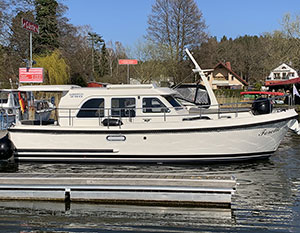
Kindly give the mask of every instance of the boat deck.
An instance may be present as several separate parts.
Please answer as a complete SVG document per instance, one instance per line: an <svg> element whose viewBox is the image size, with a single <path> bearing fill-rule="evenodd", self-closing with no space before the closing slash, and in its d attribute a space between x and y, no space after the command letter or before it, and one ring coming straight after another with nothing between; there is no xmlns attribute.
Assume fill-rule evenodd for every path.
<svg viewBox="0 0 300 233"><path fill-rule="evenodd" d="M0 179L0 200L38 200L76 202L97 202L106 203L154 205L189 206L203 206L230 207L231 203L231 197L236 188L236 180L232 177L194 176L167 174L127 173L107 173L85 174L46 174L2 173Z"/></svg>

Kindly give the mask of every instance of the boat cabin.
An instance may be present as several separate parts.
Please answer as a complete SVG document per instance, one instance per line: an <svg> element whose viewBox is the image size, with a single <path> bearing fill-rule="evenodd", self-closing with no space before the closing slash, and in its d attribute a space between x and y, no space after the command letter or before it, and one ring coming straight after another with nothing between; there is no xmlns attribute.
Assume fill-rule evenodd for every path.
<svg viewBox="0 0 300 233"><path fill-rule="evenodd" d="M1 90L0 91L0 108L3 109L7 110L7 114L13 114L15 109L20 107L18 99L18 92L17 90L7 89L3 89Z"/></svg>
<svg viewBox="0 0 300 233"><path fill-rule="evenodd" d="M182 115L189 112L176 100L175 96L177 92L168 88L159 88L151 84L152 85L107 85L107 87L99 88L78 88L70 89L61 99L58 108L58 113L59 117L58 122L60 126L76 126L107 125L107 121L114 122L109 124L122 124L125 122L138 122L161 121L162 118L166 117Z"/></svg>

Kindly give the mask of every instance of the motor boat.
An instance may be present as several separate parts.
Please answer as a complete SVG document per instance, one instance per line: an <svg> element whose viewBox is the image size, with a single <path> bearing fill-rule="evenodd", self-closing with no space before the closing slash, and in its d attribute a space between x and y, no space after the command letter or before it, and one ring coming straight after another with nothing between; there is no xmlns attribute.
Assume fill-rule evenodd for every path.
<svg viewBox="0 0 300 233"><path fill-rule="evenodd" d="M286 93L281 92L277 92L261 91L244 91L239 93L243 96L244 96L244 100L247 101L259 98L260 97L272 97L274 103L279 104L284 104L284 101L285 99L290 97L291 96L284 94Z"/></svg>
<svg viewBox="0 0 300 233"><path fill-rule="evenodd" d="M94 87L83 88L76 86L32 86L27 88L46 90L54 89L63 93L56 111L57 120L50 124L45 124L41 121L30 124L23 124L22 121L9 128L9 138L14 147L14 160L25 161L86 162L124 162L185 163L204 162L237 161L270 157L277 149L289 129L299 131L298 114L294 109L288 108L275 109L267 98L257 102L247 111L221 111L216 98L203 72L187 49L187 52L195 66L194 72L200 75L203 81L209 97L210 106L201 106L187 107L176 99L177 91L169 88L162 88L151 84L143 85L108 85L104 87Z"/></svg>
<svg viewBox="0 0 300 233"><path fill-rule="evenodd" d="M35 109L35 114L34 118L37 120L48 121L51 113L55 108L54 104L49 101L44 99L40 100L39 99L35 99L32 92L22 91L19 89L4 89L0 90L0 122L1 130L6 129L10 127L18 121L29 118L29 112L30 108Z"/></svg>
<svg viewBox="0 0 300 233"><path fill-rule="evenodd" d="M9 127L16 122L17 111L18 112L20 108L20 105L18 99L18 91L13 89L1 89L0 92L0 115L1 129L5 129Z"/></svg>

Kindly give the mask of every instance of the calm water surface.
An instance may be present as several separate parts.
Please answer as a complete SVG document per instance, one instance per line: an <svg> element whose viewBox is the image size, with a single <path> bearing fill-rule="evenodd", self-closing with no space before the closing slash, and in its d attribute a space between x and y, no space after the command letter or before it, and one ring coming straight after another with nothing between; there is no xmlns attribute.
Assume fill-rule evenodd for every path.
<svg viewBox="0 0 300 233"><path fill-rule="evenodd" d="M238 179L239 185L233 199L232 209L150 207L138 206L87 204L81 204L71 203L71 206L67 206L63 203L43 202L0 202L0 232L7 232L133 232L300 232L300 136L296 136L291 133L285 138L276 154L267 160L244 163L209 165L181 166L159 165L118 165L96 164L50 164L30 163L20 164L16 167L2 167L3 172L35 173L64 172L70 173L123 172L157 172L180 173L204 175L234 175Z"/></svg>

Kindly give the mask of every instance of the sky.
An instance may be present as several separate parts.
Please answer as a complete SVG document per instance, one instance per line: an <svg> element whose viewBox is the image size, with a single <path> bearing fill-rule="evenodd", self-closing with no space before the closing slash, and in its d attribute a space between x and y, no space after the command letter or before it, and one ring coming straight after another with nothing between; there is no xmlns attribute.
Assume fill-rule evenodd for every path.
<svg viewBox="0 0 300 233"><path fill-rule="evenodd" d="M215 36L219 39L225 35L228 39L246 35L261 35L265 32L270 32L281 29L281 23L283 16L287 13L294 15L300 15L300 0L195 0L199 8L208 27L208 32L211 36ZM110 41L114 42L119 41L126 47L133 47L146 33L148 16L151 14L151 8L156 0L63 0L64 4L68 6L69 9L66 15L74 26L89 25L95 33L100 34L106 42Z"/></svg>

